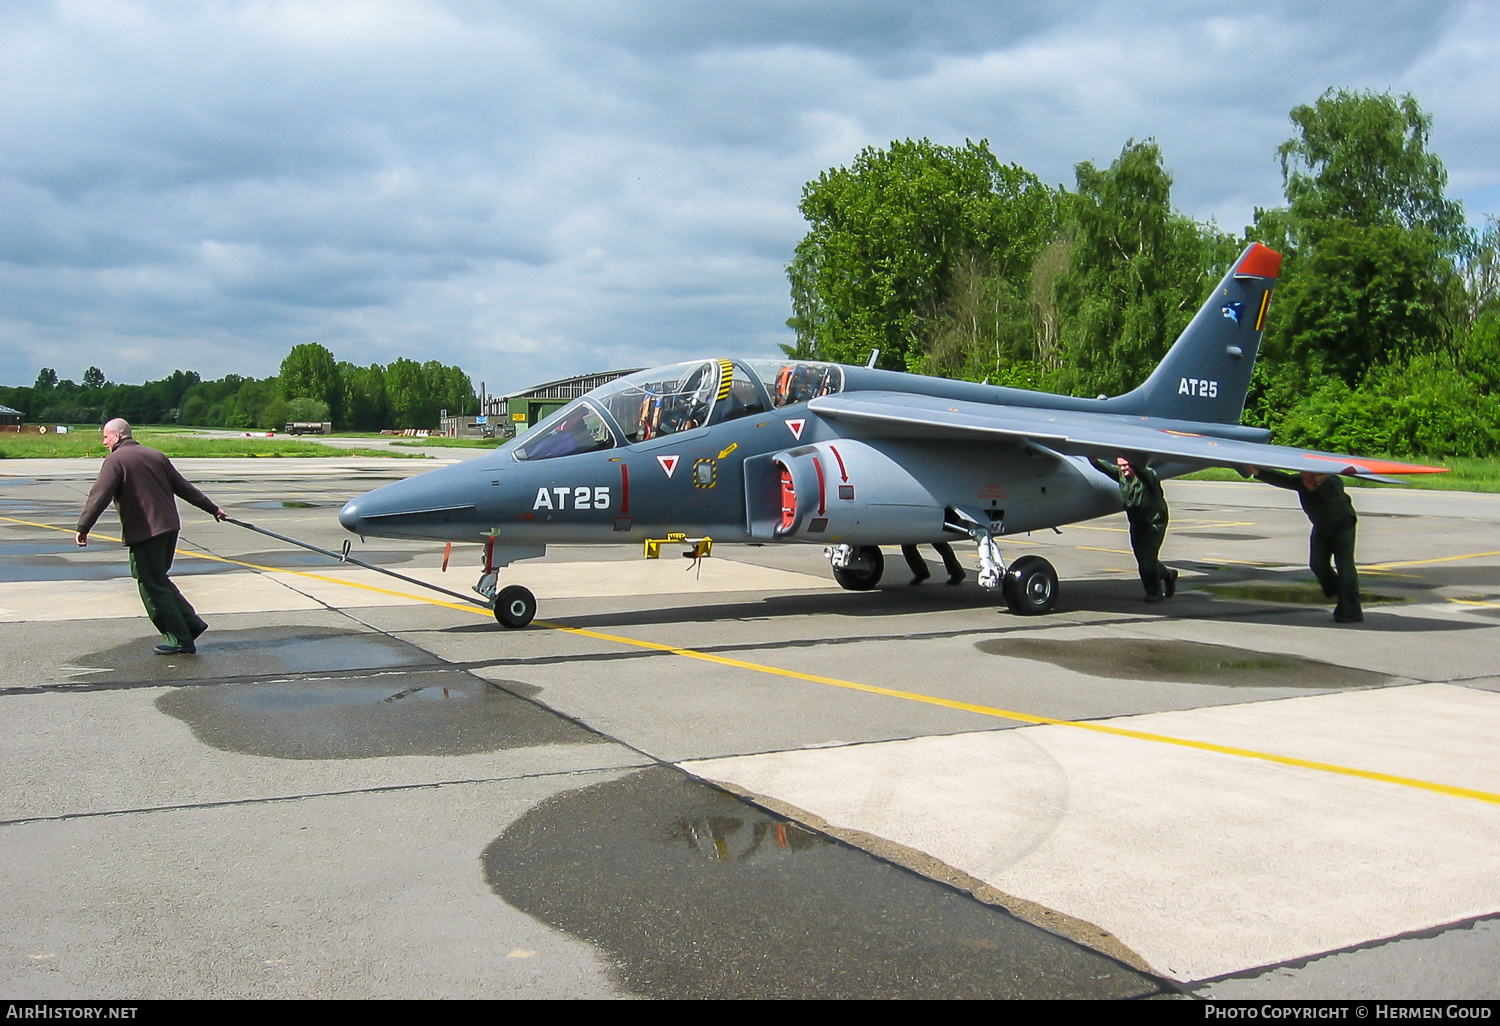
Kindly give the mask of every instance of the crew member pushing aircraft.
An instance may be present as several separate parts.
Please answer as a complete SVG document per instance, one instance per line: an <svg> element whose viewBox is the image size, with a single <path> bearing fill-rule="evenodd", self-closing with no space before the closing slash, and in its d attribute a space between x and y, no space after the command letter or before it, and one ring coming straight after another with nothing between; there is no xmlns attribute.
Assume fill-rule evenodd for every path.
<svg viewBox="0 0 1500 1026"><path fill-rule="evenodd" d="M196 653L195 641L208 627L168 577L181 524L174 497L179 496L222 521L228 515L183 477L162 452L138 444L127 421L116 417L101 428L104 444L110 450L77 524L75 540L81 548L106 505L113 501L119 514L124 544L128 547L131 570L148 616L164 638L153 651L165 655Z"/></svg>
<svg viewBox="0 0 1500 1026"><path fill-rule="evenodd" d="M1304 471L1297 475L1248 466L1248 472L1263 482L1297 492L1302 507L1311 522L1309 566L1327 598L1338 598L1332 617L1339 623L1363 622L1354 552L1357 521L1356 511L1339 476Z"/></svg>
<svg viewBox="0 0 1500 1026"><path fill-rule="evenodd" d="M1138 465L1122 455L1113 465L1098 459L1092 461L1098 469L1119 483L1122 501L1128 520L1132 547L1147 602L1158 602L1174 596L1178 571L1163 564L1158 558L1169 521L1168 507L1159 477L1148 465Z"/></svg>

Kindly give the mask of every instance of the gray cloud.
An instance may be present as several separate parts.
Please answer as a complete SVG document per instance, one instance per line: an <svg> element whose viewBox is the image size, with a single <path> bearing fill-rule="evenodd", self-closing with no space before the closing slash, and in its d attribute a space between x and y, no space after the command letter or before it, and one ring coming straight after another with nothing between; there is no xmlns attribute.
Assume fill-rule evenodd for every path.
<svg viewBox="0 0 1500 1026"><path fill-rule="evenodd" d="M696 353L770 354L787 335L784 266L804 228L796 208L803 183L868 146L917 135L948 143L988 137L997 153L1054 182L1070 183L1076 161L1109 162L1128 138L1157 137L1176 176L1175 201L1189 213L1238 231L1256 207L1281 200L1273 149L1289 132L1287 110L1333 86L1413 91L1437 120L1434 143L1473 214L1500 208L1495 131L1500 17L1485 3L1264 4L1245 10L1190 3L773 2L529 4L408 0L183 3L74 0L0 7L0 382L28 384L44 363L73 378L95 363L116 380L142 380L183 366L207 374L271 374L291 344L317 339L358 364L409 356L456 362L497 391L577 371L664 361Z"/></svg>

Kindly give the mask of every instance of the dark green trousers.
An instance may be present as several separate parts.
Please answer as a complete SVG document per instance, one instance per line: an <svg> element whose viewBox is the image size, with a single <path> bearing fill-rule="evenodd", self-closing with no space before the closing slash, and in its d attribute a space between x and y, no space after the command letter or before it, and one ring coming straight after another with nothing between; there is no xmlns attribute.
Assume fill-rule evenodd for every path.
<svg viewBox="0 0 1500 1026"><path fill-rule="evenodd" d="M1147 595L1161 594L1163 583L1171 572L1158 558L1166 534L1167 526L1165 517L1150 516L1138 518L1129 518L1130 537L1132 549L1136 559L1140 578Z"/></svg>
<svg viewBox="0 0 1500 1026"><path fill-rule="evenodd" d="M1352 617L1361 617L1362 613L1355 557L1356 521L1351 521L1346 525L1328 532L1314 526L1310 540L1310 567L1327 597L1338 598L1334 613Z"/></svg>
<svg viewBox="0 0 1500 1026"><path fill-rule="evenodd" d="M178 532L171 531L129 547L131 575L137 581L139 593L148 616L167 644L187 645L206 625L167 576L173 561Z"/></svg>

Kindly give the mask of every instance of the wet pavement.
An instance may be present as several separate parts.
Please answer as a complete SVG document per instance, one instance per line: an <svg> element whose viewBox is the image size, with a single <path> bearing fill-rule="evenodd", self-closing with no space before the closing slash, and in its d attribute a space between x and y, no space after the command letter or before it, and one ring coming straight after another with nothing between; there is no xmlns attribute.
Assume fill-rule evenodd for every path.
<svg viewBox="0 0 1500 1026"><path fill-rule="evenodd" d="M173 690L155 700L157 709L188 724L199 741L222 750L279 759L364 759L404 755L455 756L542 745L596 743L597 735L466 673L408 671L355 677L339 676L278 680Z"/></svg>
<svg viewBox="0 0 1500 1026"><path fill-rule="evenodd" d="M1174 523L1163 556L1184 573L1176 600L1145 606L1119 517L1010 542L1006 555L1045 554L1065 579L1056 614L1012 618L974 585L906 587L904 573L863 595L832 589L817 549L728 549L698 577L639 563L634 552L561 547L505 573L538 591L541 621L527 631L502 631L489 616L184 511L183 550L173 571L211 626L196 656L158 657L108 516L81 552L69 536L94 465L42 460L0 474L0 705L5 717L0 804L0 981L11 996L1065 997L1496 996L1499 806L1500 642L1500 498L1356 490L1367 623L1339 629L1305 567L1306 519L1275 490L1235 484L1169 484ZM216 461L182 469L235 516L332 549L343 544L335 509L379 478L426 469L381 461ZM356 542L354 555L465 591L479 547L456 545L449 574L439 572L442 545Z"/></svg>
<svg viewBox="0 0 1500 1026"><path fill-rule="evenodd" d="M1226 646L1178 640L1106 639L1053 640L1028 638L1006 638L975 643L977 649L987 654L1046 662L1094 676L1121 679L1205 684L1220 687L1286 687L1302 689L1322 689L1379 685L1390 680L1387 675L1311 660Z"/></svg>
<svg viewBox="0 0 1500 1026"><path fill-rule="evenodd" d="M666 768L653 768L549 799L514 823L481 856L487 882L505 902L597 947L633 993L655 998L808 998L833 999L1141 997L1165 992L1161 981L1037 928L957 891L820 836Z"/></svg>

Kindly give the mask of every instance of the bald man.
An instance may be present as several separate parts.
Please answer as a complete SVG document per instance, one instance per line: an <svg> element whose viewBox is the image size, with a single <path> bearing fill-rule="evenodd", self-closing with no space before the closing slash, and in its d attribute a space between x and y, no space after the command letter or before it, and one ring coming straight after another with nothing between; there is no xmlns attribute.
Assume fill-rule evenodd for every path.
<svg viewBox="0 0 1500 1026"><path fill-rule="evenodd" d="M79 519L74 537L78 546L87 546L88 535L106 506L113 501L120 518L124 545L128 546L131 570L149 618L164 638L154 651L163 655L196 653L195 641L208 627L168 578L181 525L175 499L177 495L221 521L228 515L181 475L162 452L142 446L133 438L130 423L117 417L102 426L102 439L109 453Z"/></svg>

